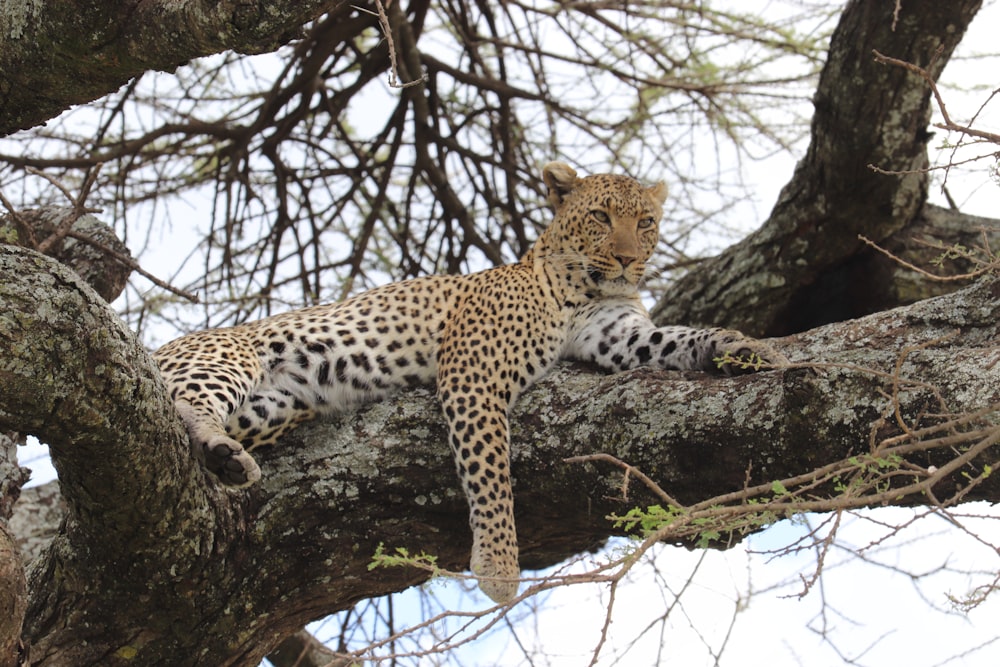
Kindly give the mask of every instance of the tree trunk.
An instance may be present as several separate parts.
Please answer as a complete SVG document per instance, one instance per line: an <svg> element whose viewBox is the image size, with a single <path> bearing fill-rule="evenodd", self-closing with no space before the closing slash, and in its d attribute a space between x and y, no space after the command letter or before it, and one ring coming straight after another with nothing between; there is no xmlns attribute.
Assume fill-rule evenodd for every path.
<svg viewBox="0 0 1000 667"><path fill-rule="evenodd" d="M0 287L0 340L11 353L0 362L0 427L34 433L49 444L68 512L60 532L31 567L26 632L36 664L255 665L268 650L308 621L374 596L422 582L428 574L415 569L367 570L378 544L435 554L440 566L461 571L468 561L470 541L466 510L431 389L413 391L342 418L308 424L257 457L265 473L262 483L242 492L223 489L196 464L151 360L101 300L63 267L26 249L0 247L0 271L15 278ZM1000 404L1000 377L989 364L1000 330L1000 280L992 278L954 295L778 341L790 357L839 364L817 374L795 369L730 379L643 370L606 377L584 368L563 366L527 393L512 414L513 466L522 566L536 569L594 547L615 531L605 517L650 500L637 488L621 502L621 472L603 464L566 464L567 457L605 451L642 469L684 504L785 477L870 449L870 438L897 398L901 417L912 422L928 411L941 411L931 385L953 414ZM976 484L963 499L1000 500L1000 482L995 475ZM933 488L944 499L969 481L956 471ZM951 335L945 342L908 354L896 380L893 374L902 349ZM946 465L947 451L914 454L914 466ZM925 495L900 498L898 504L927 503ZM982 456L993 465L1000 451L994 446ZM39 358L46 359L46 374L37 373Z"/></svg>
<svg viewBox="0 0 1000 667"><path fill-rule="evenodd" d="M927 0L903 3L897 24L893 18L894 3L854 0L847 5L832 39L827 61L815 94L810 146L778 200L768 220L759 230L713 259L703 262L677 282L651 313L657 322L729 326L753 335L783 335L877 311L894 288L858 271L879 260L858 237L863 234L876 243L883 243L912 224L926 201L927 175L919 172L898 176L875 173L869 166L908 172L925 168L931 93L924 80L900 68L875 63L872 50L928 67L937 78L981 5L980 0L965 0L944 3Z"/></svg>

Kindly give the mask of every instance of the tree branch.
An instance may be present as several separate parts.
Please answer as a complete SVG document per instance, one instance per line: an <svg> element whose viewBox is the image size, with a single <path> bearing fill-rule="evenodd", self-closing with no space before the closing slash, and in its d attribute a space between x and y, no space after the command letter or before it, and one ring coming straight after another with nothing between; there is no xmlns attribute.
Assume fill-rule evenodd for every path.
<svg viewBox="0 0 1000 667"><path fill-rule="evenodd" d="M344 417L305 425L273 449L258 450L265 479L246 491L225 491L193 461L150 360L111 312L67 270L28 250L0 247L0 268L14 279L0 287L0 340L12 353L0 360L0 428L35 433L49 443L70 513L58 535L32 566L27 630L36 664L105 664L116 655L128 655L146 665L173 664L254 665L281 639L317 617L425 580L427 572L400 568L367 570L379 544L435 554L442 568L464 570L469 554L467 513L432 390L419 389ZM899 433L898 422L912 428L939 421L932 414L959 414L1000 404L1000 381L994 369L1000 313L1000 280L991 277L957 294L778 341L792 359L822 363L817 374L801 367L731 379L648 370L605 376L582 367L563 366L530 390L512 413L513 467L522 565L533 570L592 548L616 531L605 517L655 500L634 484L627 502L621 500L621 473L606 464L565 464L565 458L603 452L634 465L685 505L798 475L871 450L873 441ZM970 486L967 474L1000 456L993 446L933 487L935 498L1000 499L1000 479L995 475ZM909 466L944 468L955 456L946 448L913 452ZM893 502L924 505L929 499L919 493ZM817 482L809 493L837 495ZM694 542L697 537L681 533L666 539ZM81 630L80 613L91 620Z"/></svg>
<svg viewBox="0 0 1000 667"><path fill-rule="evenodd" d="M260 53L272 50L296 36L300 26L327 11L351 11L345 2L334 0L309 0L305 2L259 2L243 0L208 2L201 0L98 3L81 12L75 3L21 1L8 3L0 17L0 137L39 124L73 105L88 102L118 89L130 79L148 70L170 71L191 59L228 50L249 53Z"/></svg>
<svg viewBox="0 0 1000 667"><path fill-rule="evenodd" d="M931 92L923 80L900 68L882 66L870 56L874 48L910 62L932 62L927 70L936 80L981 4L980 0L940 3L928 0L906 3L896 21L891 4L854 0L847 5L831 41L830 51L814 98L815 108L809 149L779 197L768 221L755 233L718 256L702 263L681 279L652 312L657 321L725 325L758 335L781 335L873 312L870 302L857 294L873 287L870 275L860 285L851 281L857 274L841 269L866 249L858 237L861 233L879 244L906 226L919 213L927 196L926 153ZM872 164L905 174L899 177L876 174L867 167Z"/></svg>

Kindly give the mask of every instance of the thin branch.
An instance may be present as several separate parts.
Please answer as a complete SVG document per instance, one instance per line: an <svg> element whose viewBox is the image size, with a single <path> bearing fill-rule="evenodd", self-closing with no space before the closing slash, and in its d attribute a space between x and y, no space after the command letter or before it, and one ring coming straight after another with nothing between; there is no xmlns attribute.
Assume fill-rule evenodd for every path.
<svg viewBox="0 0 1000 667"><path fill-rule="evenodd" d="M167 282L158 278L142 268L133 258L118 252L98 241L82 233L70 229L65 235L79 241L89 244L115 260L129 267L159 287L193 303L199 303L200 299L196 294L173 286Z"/></svg>
<svg viewBox="0 0 1000 667"><path fill-rule="evenodd" d="M932 75L924 68L909 62L884 55L877 50L873 50L876 62L900 67L918 75L926 81L934 96L943 119L944 123L935 123L934 126L940 129L959 132L964 134L982 139L994 144L1000 145L1000 134L991 133L956 123L951 119L943 98ZM933 62L942 51L940 47L934 54Z"/></svg>
<svg viewBox="0 0 1000 667"><path fill-rule="evenodd" d="M926 277L938 281L945 282L970 280L987 274L997 269L1000 260L994 260L985 265L981 268L971 272L952 276L943 276L932 273L900 258L891 252L881 247L877 244L863 235L859 235L857 238L870 247L906 268Z"/></svg>
<svg viewBox="0 0 1000 667"><path fill-rule="evenodd" d="M66 237L72 227L83 214L90 213L99 213L100 209L85 207L86 199L95 183L102 164L98 164L88 170L81 186L79 194L75 196L56 178L32 167L26 167L27 173L42 177L59 190L68 200L72 206L72 211L63 217L54 230L49 236L37 244L35 249L42 254L48 254L52 248Z"/></svg>
<svg viewBox="0 0 1000 667"><path fill-rule="evenodd" d="M388 85L392 88L397 89L407 88L426 82L428 78L425 73L418 78L404 83L399 83L396 46L392 34L390 24L382 0L374 0L376 12L355 5L351 6L358 11L377 16L388 48L390 63L390 68Z"/></svg>

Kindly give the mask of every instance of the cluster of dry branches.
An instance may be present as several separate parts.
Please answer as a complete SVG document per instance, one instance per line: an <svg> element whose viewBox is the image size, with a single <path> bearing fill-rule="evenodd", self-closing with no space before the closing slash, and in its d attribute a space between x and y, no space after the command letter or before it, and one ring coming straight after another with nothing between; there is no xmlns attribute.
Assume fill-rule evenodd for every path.
<svg viewBox="0 0 1000 667"><path fill-rule="evenodd" d="M538 176L539 165L553 158L569 159L586 169L621 169L643 177L664 176L674 185L659 270L691 263L686 246L692 229L719 211L705 209L700 191L724 192L723 209L745 198L737 176L718 165L701 165L705 136L713 136L718 163L769 152L801 137L805 126L797 116L766 126L757 117L762 108L805 99L822 57L822 33L797 37L793 21L771 26L754 16L695 9L684 3L632 3L626 12L587 3L564 8L502 3L495 7L458 0L440 3L386 3L356 8L346 5L309 26L304 39L256 60L228 54L178 70L174 85L148 74L75 117L73 113L18 143L0 145L0 190L25 192L21 206L51 203L51 190L26 182L24 168L42 169L70 186L93 173L90 206L102 208L141 256L171 233L184 267L150 268L185 292L204 296L199 317L176 317L162 302L132 290L126 308L133 325L163 318L176 329L230 323L305 304L336 299L379 283L430 273L462 272L510 261L523 253L549 217ZM803 12L794 19L826 26L832 11ZM660 34L643 27L669 21L674 31ZM384 79L388 70L401 81L425 85L397 87Z"/></svg>

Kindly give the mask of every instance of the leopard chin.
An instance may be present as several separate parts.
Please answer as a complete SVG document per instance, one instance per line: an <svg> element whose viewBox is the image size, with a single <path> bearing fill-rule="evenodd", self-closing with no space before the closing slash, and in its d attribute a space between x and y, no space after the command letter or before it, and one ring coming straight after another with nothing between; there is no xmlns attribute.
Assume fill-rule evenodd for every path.
<svg viewBox="0 0 1000 667"><path fill-rule="evenodd" d="M631 281L623 275L615 278L608 279L599 274L599 278L595 280L599 293L604 296L631 296L637 293L638 287L637 283Z"/></svg>

